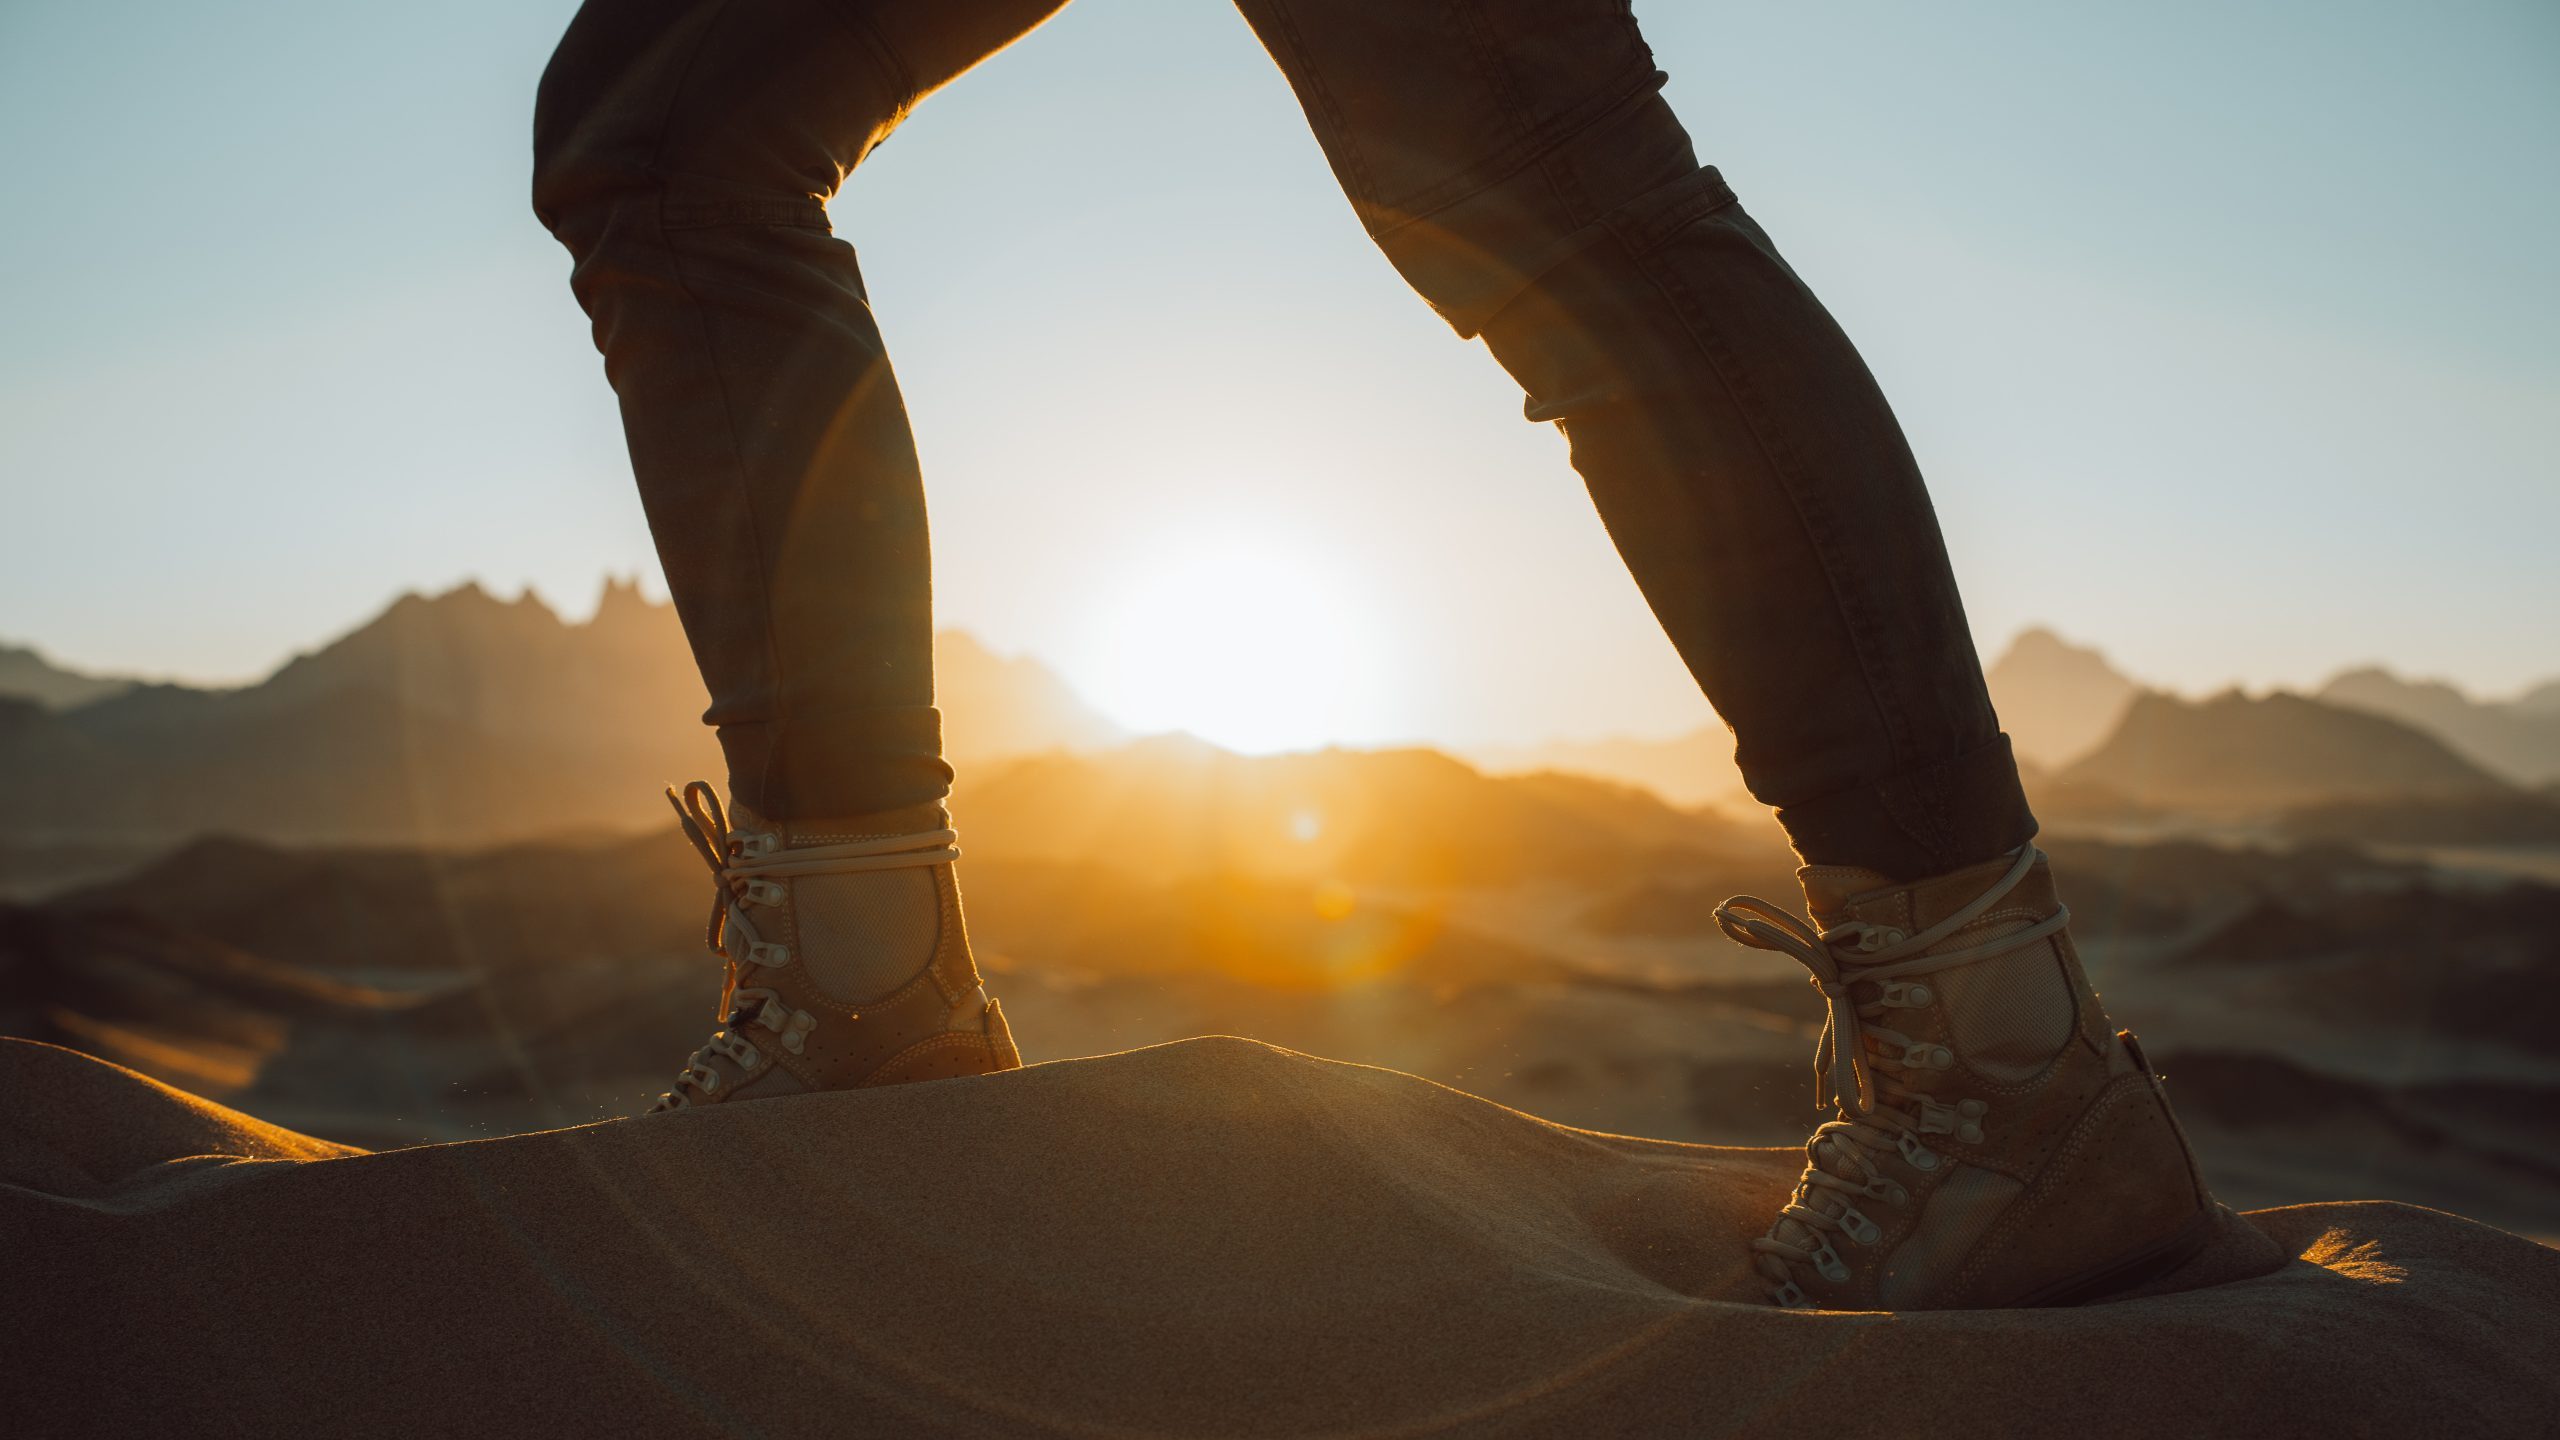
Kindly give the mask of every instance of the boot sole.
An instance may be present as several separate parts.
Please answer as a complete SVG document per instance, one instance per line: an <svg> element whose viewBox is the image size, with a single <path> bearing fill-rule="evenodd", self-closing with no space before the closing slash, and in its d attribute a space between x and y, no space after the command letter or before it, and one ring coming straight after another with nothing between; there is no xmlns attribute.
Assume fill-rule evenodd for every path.
<svg viewBox="0 0 2560 1440"><path fill-rule="evenodd" d="M2047 1285L2010 1304L2010 1308L2070 1307L2095 1302L2157 1278L2178 1268L2204 1249L2214 1232L2214 1216L2209 1210L2171 1237L2140 1249L2096 1269Z"/></svg>

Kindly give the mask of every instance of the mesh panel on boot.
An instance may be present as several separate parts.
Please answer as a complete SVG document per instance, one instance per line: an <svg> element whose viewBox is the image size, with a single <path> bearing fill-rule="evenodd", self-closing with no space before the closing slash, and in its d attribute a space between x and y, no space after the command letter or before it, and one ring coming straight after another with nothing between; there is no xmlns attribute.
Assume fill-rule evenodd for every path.
<svg viewBox="0 0 2560 1440"><path fill-rule="evenodd" d="M1964 1065L1988 1079L2000 1082L2022 1082L2041 1072L2069 1040L2075 1018L2072 988L2052 943L2040 942L2007 956L1950 970L1926 979L1940 991L1954 1049ZM1975 935L1968 931L1949 943L1971 943Z"/></svg>
<svg viewBox="0 0 2560 1440"><path fill-rule="evenodd" d="M817 987L832 999L853 1004L886 995L914 977L933 957L940 930L940 902L933 869L911 868L861 873L797 877L791 883L791 901L800 957Z"/></svg>
<svg viewBox="0 0 2560 1440"><path fill-rule="evenodd" d="M1918 1225L1885 1263L1878 1275L1878 1299L1887 1309L1898 1309L1927 1298L1960 1264L2024 1186L2018 1180L1973 1166L1957 1165L1931 1195Z"/></svg>

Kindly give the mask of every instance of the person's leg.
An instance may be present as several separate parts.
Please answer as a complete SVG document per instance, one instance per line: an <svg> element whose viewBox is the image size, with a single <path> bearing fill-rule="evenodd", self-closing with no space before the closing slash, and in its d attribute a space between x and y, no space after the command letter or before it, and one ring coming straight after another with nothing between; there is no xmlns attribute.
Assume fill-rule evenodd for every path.
<svg viewBox="0 0 2560 1440"><path fill-rule="evenodd" d="M1816 1132L1799 1188L1750 1255L1751 1284L1783 1305L1902 1309L2036 1303L2123 1284L2183 1259L2208 1231L2211 1204L2138 1048L2113 1036L2070 942L2007 746L1997 728L1930 503L1898 425L1847 339L1712 169L1700 169L1623 0L1461 0L1424 6L1357 0L1239 0L1295 88L1363 222L1397 267L1462 334L1479 334L1529 394L1528 415L1562 424L1578 468L1656 613L1738 740L1738 759L1756 795L1775 806L1802 856L1813 927L1744 896L1717 913L1728 935L1806 964L1831 1006L1824 1079L1838 1116Z"/></svg>
<svg viewBox="0 0 2560 1440"><path fill-rule="evenodd" d="M540 85L535 121L534 207L575 258L573 282L620 400L631 459L668 584L707 686L735 797L765 816L850 815L935 803L949 792L932 687L930 576L924 496L908 422L851 247L831 235L824 202L920 98L1043 21L1061 0L595 0L576 15Z"/></svg>
<svg viewBox="0 0 2560 1440"><path fill-rule="evenodd" d="M949 791L932 691L930 581L923 493L905 414L851 249L830 234L824 201L919 99L1043 20L1064 0L590 0L574 20L542 82L535 121L535 210L574 256L573 282L621 402L632 462L671 592L705 680L731 776L729 807L706 786L689 786L678 808L718 887L711 944L728 966L715 1033L655 1108L1010 1069L1020 1058L969 954L942 800Z"/></svg>
<svg viewBox="0 0 2560 1440"><path fill-rule="evenodd" d="M1530 418L1558 422L1607 526L1669 636L1736 738L1740 769L1810 863L1861 865L1910 879L1996 856L2026 841L2034 829L1993 712L1928 496L1893 414L1849 341L1712 169L1701 169L1631 15L1613 0L1469 0L1461 5L1376 5L1367 0L1238 0L1293 85L1361 221L1406 278L1463 335L1480 335L1527 392Z"/></svg>

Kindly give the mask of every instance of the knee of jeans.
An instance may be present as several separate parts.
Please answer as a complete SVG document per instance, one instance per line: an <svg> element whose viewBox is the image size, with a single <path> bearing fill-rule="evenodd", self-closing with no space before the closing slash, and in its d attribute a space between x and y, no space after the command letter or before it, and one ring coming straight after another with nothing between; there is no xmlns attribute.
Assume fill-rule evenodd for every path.
<svg viewBox="0 0 2560 1440"><path fill-rule="evenodd" d="M531 193L536 218L574 251L611 228L611 218L637 201L706 220L825 226L824 200L865 146L830 144L795 117L759 113L756 107L688 106L670 114L661 106L621 101L583 86L555 85L548 73L536 105ZM896 108L885 102L877 108L876 134L885 134L896 118Z"/></svg>
<svg viewBox="0 0 2560 1440"><path fill-rule="evenodd" d="M682 14L648 24L626 22L618 5L590 2L543 76L536 98L532 190L535 212L556 234L611 212L631 198L680 191L687 206L708 212L788 216L787 223L805 223L862 157L893 129L913 102L912 83L857 27L808 24L807 7L730 5L663 0Z"/></svg>
<svg viewBox="0 0 2560 1440"><path fill-rule="evenodd" d="M1470 337L1549 270L1612 232L1645 227L1661 212L1729 202L1732 197L1715 170L1699 166L1686 133L1659 96L1648 91L1587 128L1544 147L1510 172L1422 213L1388 217L1372 228L1376 242L1407 281L1461 334Z"/></svg>

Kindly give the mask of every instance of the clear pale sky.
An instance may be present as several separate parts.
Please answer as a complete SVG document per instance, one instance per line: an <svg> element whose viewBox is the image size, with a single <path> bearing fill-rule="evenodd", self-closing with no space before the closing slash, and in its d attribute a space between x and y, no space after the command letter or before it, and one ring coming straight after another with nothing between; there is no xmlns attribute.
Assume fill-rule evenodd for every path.
<svg viewBox="0 0 2560 1440"><path fill-rule="evenodd" d="M1862 345L1927 467L1985 647L2042 621L2169 685L2309 683L2368 659L2500 693L2560 664L2560 9L2544 0L2070 6L1853 0L1762 6L1638 3L1688 128ZM1169 597L1240 607L1311 691L1270 743L1676 732L1707 715L1614 557L1552 430L1525 424L1510 380L1414 300L1359 233L1280 79L1237 16L1211 0L1079 0L1056 22L927 104L833 207L861 257L910 400L933 493L942 621L1044 657L1139 722L1182 723L1144 678ZM605 571L655 572L606 388L555 248L524 203L531 92L568 3L0 0L0 518L0 633L89 668L245 679L351 625L404 588L525 586L582 615ZM1165 560L1175 544L1235 560L1206 578Z"/></svg>

